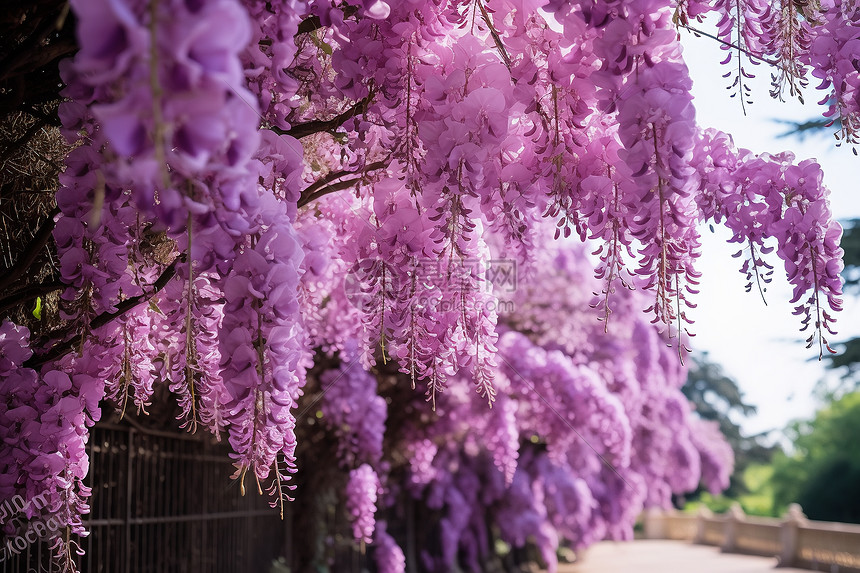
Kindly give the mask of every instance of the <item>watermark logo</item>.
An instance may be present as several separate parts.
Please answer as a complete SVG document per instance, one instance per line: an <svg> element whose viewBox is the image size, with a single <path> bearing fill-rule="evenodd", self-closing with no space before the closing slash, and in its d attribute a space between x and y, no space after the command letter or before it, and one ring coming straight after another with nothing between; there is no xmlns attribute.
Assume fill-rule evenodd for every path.
<svg viewBox="0 0 860 573"><path fill-rule="evenodd" d="M401 294L400 273L391 265L379 259L366 258L356 262L347 273L344 279L343 286L346 298L354 307L366 311L371 309L377 300L383 296L387 299L392 299Z"/></svg>
<svg viewBox="0 0 860 573"><path fill-rule="evenodd" d="M367 311L372 310L383 297L388 300L410 298L412 304L422 308L451 304L462 295L476 289L484 293L491 293L501 298L506 298L516 291L518 282L516 261L511 259L472 260L468 259L453 264L437 259L420 259L412 261L408 269L399 269L379 259L368 258L355 263L345 276L343 286L347 299L354 307ZM417 294L412 295L413 288Z"/></svg>
<svg viewBox="0 0 860 573"><path fill-rule="evenodd" d="M40 510L47 506L47 499L42 495L38 493L31 501L27 501L20 495L16 495L9 499L3 501L0 505L0 525L4 524L10 519L26 511L31 505Z"/></svg>
<svg viewBox="0 0 860 573"><path fill-rule="evenodd" d="M494 292L501 294L511 294L516 291L518 282L517 268L516 261L511 259L493 259L488 261L485 271L486 281L493 285Z"/></svg>
<svg viewBox="0 0 860 573"><path fill-rule="evenodd" d="M7 535L0 544L0 563L5 561L23 552L30 546L39 541L54 537L63 528L63 524L53 515L46 519L34 519L27 523L26 529L17 535ZM0 503L0 525L4 524L13 519L19 518L26 510L32 506L39 510L44 509L48 504L47 500L43 495L39 494L29 501L24 500L23 496L17 495Z"/></svg>

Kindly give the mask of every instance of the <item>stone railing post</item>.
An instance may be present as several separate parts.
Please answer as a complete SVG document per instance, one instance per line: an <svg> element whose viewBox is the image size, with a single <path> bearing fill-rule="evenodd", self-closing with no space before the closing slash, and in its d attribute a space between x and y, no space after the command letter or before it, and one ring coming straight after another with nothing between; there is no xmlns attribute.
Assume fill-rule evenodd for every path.
<svg viewBox="0 0 860 573"><path fill-rule="evenodd" d="M645 511L644 518L644 534L646 539L666 539L666 523L664 511L657 508L649 508Z"/></svg>
<svg viewBox="0 0 860 573"><path fill-rule="evenodd" d="M798 552L799 529L801 525L806 525L808 521L799 504L794 503L789 505L780 527L780 543L781 547L778 566L781 567L792 567L797 563L799 557Z"/></svg>
<svg viewBox="0 0 860 573"><path fill-rule="evenodd" d="M697 544L701 544L705 542L706 520L711 519L713 515L712 511L704 505L700 505L696 517L696 529L693 542Z"/></svg>
<svg viewBox="0 0 860 573"><path fill-rule="evenodd" d="M738 502L734 502L727 513L724 528L724 539L720 551L730 553L736 551L737 547L738 524L744 521L746 517L741 506Z"/></svg>

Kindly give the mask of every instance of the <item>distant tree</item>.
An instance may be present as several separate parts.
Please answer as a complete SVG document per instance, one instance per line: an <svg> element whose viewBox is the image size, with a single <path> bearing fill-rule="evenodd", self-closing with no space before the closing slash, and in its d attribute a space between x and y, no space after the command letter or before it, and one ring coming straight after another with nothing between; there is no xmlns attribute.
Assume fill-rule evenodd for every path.
<svg viewBox="0 0 860 573"><path fill-rule="evenodd" d="M845 268L842 274L845 281L846 290L852 290L856 295L860 289L860 219L851 219L843 223L844 231L841 243L844 253L844 259Z"/></svg>
<svg viewBox="0 0 860 573"><path fill-rule="evenodd" d="M729 488L725 491L725 496L734 497L747 492L743 479L744 470L752 463L764 463L770 461L776 447L763 443L767 433L763 433L749 436L744 434L737 420L755 414L756 407L744 401L744 397L735 380L726 374L721 365L710 360L707 352L693 355L686 383L682 388L682 392L695 407L697 415L703 419L719 422L720 430L732 447L735 455L735 465Z"/></svg>
<svg viewBox="0 0 860 573"><path fill-rule="evenodd" d="M860 523L860 492L856 486L860 481L860 442L857 438L860 433L860 392L854 392L831 402L819 411L812 421L795 423L790 429L794 450L789 454L778 453L774 459L774 473L773 477L775 505L779 507L794 502L799 503L810 518L828 521L843 521Z"/></svg>
<svg viewBox="0 0 860 573"><path fill-rule="evenodd" d="M830 135L838 126L832 121L826 118L811 118L802 121L777 119L776 122L783 125L788 126L788 130L778 135L779 138L794 137L801 141L805 140L807 137L812 136Z"/></svg>

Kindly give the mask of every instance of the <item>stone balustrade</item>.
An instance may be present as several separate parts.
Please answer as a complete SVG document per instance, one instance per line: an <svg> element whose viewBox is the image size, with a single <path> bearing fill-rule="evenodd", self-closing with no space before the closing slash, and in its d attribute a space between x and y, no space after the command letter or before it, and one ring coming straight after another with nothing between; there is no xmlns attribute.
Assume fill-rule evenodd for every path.
<svg viewBox="0 0 860 573"><path fill-rule="evenodd" d="M646 539L666 539L687 540L700 544L719 546L723 552L776 557L779 567L797 567L833 573L860 573L860 525L812 521L807 519L798 505L793 504L782 518L766 518L745 515L739 504L734 504L726 514L715 515L704 507L696 514L650 509L643 515L644 535Z"/></svg>

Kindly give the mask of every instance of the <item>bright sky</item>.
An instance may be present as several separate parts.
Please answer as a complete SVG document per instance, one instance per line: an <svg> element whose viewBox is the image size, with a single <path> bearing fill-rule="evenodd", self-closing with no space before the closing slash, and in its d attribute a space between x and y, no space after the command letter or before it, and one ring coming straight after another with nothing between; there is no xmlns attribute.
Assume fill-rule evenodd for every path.
<svg viewBox="0 0 860 573"><path fill-rule="evenodd" d="M811 417L819 404L813 394L816 383L825 376L836 378L817 361L818 348L805 349L804 337L798 331L799 319L791 314L790 291L777 259L773 282L766 293L767 307L756 289L749 293L744 292L745 276L738 272L741 261L730 256L739 249L724 242L731 235L718 229L713 236L706 227L703 231L703 253L699 267L704 274L693 331L698 334L692 341L694 349L708 352L712 360L722 364L726 373L737 380L748 402L758 406L758 414L742 423L748 433L780 429L793 419ZM732 80L720 77L731 68L718 65L725 55L714 40L683 32L686 59L694 82L693 91L699 124L704 127L714 127L732 135L737 146L747 148L757 153L790 150L800 159L816 157L825 171L825 182L831 190L831 208L837 220L860 217L860 195L855 190L860 164L849 148L836 148L832 135L811 136L802 142L795 138L776 138L788 128L773 119L806 120L821 114L815 103L821 99L814 77L805 91L806 107L795 101L780 103L769 98L770 71L766 65L748 66L746 70L759 76L751 82L754 105L747 105L747 117L743 115L740 103L726 88ZM860 303L847 296L845 310L837 320L838 340L860 334Z"/></svg>

